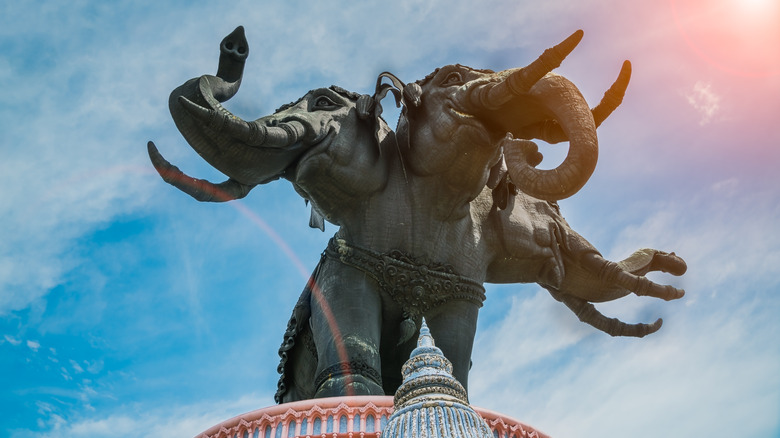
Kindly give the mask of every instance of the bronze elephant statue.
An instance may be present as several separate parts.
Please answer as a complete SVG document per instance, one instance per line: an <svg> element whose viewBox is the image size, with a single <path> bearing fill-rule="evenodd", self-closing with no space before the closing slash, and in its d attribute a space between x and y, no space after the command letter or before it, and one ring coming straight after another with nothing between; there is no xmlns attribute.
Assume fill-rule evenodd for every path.
<svg viewBox="0 0 780 438"><path fill-rule="evenodd" d="M269 116L248 122L235 117L220 104L238 92L248 47L241 27L222 41L218 75L194 78L172 92L169 108L186 141L207 161L230 178L219 185L188 177L164 159L150 141L149 155L163 179L201 201L224 201L243 197L256 185L284 178L312 205L311 226L323 229L325 220L340 227L328 245L296 305L280 349L281 361L277 402L338 395L393 394L401 382L400 368L412 349L423 315L439 346L453 364L453 375L466 387L479 308L485 298L484 283L538 283L575 312L580 319L614 336L644 336L659 329L662 321L651 324L629 324L601 315L591 303L616 299L631 293L670 300L682 297L683 290L651 282L642 275L655 269L680 275L685 271L685 261L673 254L644 248L618 264L607 260L564 221L556 201L575 194L585 183L595 168L598 152L596 128L621 102L631 70L628 63L601 103L591 110L575 86L565 78L551 73L576 46L582 35L579 31L526 67L498 72L455 65L442 67L420 81L406 84L390 73L380 74L374 96L362 95L334 87L313 90ZM542 157L531 139L570 143L568 156L557 169L537 169ZM389 92L403 109L395 133L381 118L381 101Z"/></svg>

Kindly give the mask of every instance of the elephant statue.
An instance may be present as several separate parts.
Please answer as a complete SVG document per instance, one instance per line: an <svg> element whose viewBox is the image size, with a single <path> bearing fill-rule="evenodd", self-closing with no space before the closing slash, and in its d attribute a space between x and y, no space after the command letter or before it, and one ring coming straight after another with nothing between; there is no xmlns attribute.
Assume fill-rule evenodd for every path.
<svg viewBox="0 0 780 438"><path fill-rule="evenodd" d="M420 81L407 84L388 72L380 74L373 96L334 87L315 89L271 115L250 122L239 119L221 105L238 91L249 47L241 27L222 40L218 73L193 79L174 90L168 103L174 120L185 139L204 159L229 178L217 184L187 176L163 158L151 141L148 145L150 159L164 180L200 201L222 202L245 197L254 186L285 178L312 207L310 226L323 229L326 221L338 226L296 305L281 344L277 402L342 395L393 394L401 382L401 366L415 345L414 337L424 316L438 345L453 364L453 374L466 388L478 313L485 298L484 283L538 283L577 314L581 320L614 336L644 336L659 329L662 321L651 324L629 324L600 314L591 303L613 300L632 293L670 300L683 297L683 290L650 281L642 275L655 269L681 276L686 262L674 254L644 248L619 263L609 261L564 221L556 201L575 194L585 183L595 168L598 152L596 127L621 103L631 71L628 63L600 104L591 110L575 86L565 78L551 73L578 44L583 32L579 31L525 67L498 72L453 65L442 67ZM567 159L555 170L536 169L542 157L532 139L570 143ZM381 101L390 93L402 110L395 133L383 120Z"/></svg>

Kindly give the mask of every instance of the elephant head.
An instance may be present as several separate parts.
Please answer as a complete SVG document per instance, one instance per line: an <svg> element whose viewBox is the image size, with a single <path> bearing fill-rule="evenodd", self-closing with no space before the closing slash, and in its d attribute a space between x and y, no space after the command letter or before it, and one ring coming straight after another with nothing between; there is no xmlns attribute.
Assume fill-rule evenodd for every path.
<svg viewBox="0 0 780 438"><path fill-rule="evenodd" d="M221 41L219 66L216 76L205 75L189 80L170 94L169 107L176 125L191 147L215 168L229 177L227 181L217 184L187 176L164 159L152 142L147 143L150 158L163 179L200 201L220 202L244 197L254 186L282 178L289 179L304 198L312 201L313 226L323 228L322 216L329 218L336 204L343 204L344 197L356 197L376 191L385 184L386 174L379 159L380 144L392 137L391 131L380 117L373 97L354 93L335 86L312 90L295 102L283 106L270 115L251 121L242 120L223 107L222 103L235 95L241 82L244 64L249 52L242 26Z"/></svg>
<svg viewBox="0 0 780 438"><path fill-rule="evenodd" d="M584 186L595 167L598 155L596 128L621 102L630 77L630 64L626 61L618 79L606 93L601 103L591 111L578 89L564 77L551 73L576 46L582 38L582 31L578 31L556 46L547 50L534 62L525 67L500 71L480 70L460 65L449 65L438 69L424 79L403 87L406 110L399 124L397 137L406 139L410 149L408 165L415 173L430 174L439 172L452 161L442 157L456 157L463 154L491 154L492 162L477 161L483 166L475 166L473 157L465 176L474 179L475 189L484 186L491 166L498 165L493 173L503 174L500 148L505 157L512 183L526 193L536 198L553 201L571 196ZM536 169L542 158L535 144L529 140L535 138L551 143L570 141L567 158L555 170Z"/></svg>
<svg viewBox="0 0 780 438"><path fill-rule="evenodd" d="M494 254L487 264L486 281L498 283L537 282L570 308L583 321L614 336L645 336L661 328L661 319L651 324L629 324L603 315L590 303L615 300L631 293L670 300L682 298L684 291L675 287L657 284L644 277L647 272L658 270L681 276L686 270L685 262L674 254L651 249L638 250L623 262L615 263L604 259L594 247L567 224L555 202L573 195L585 185L595 168L598 156L597 128L621 103L630 78L631 64L626 60L618 77L597 106L591 109L575 85L565 78L552 73L581 40L582 32L578 31L527 66L497 72L450 64L438 69L423 79L407 85L395 80L404 108L398 127L399 144L407 146L405 165L416 175L441 175L455 168L446 178L449 185L465 186L473 194L469 205L472 217L481 217L475 210L491 211L479 229ZM549 170L536 169L542 158L532 138L550 143L569 142L568 156L557 168ZM492 199L486 194L485 185L493 190Z"/></svg>

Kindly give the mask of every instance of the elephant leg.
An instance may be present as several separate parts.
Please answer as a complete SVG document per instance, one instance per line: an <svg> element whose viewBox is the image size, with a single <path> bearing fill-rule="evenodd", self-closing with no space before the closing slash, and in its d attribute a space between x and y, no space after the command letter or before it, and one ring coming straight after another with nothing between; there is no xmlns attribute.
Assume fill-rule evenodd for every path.
<svg viewBox="0 0 780 438"><path fill-rule="evenodd" d="M317 356L309 324L311 313L311 287L320 270L320 262L302 292L294 308L286 329L279 351L280 363L276 370L281 374L274 399L278 403L283 403L312 398L313 392L314 369L316 368Z"/></svg>
<svg viewBox="0 0 780 438"><path fill-rule="evenodd" d="M468 391L468 376L471 365L471 354L476 330L479 307L472 302L461 300L453 300L437 306L425 314L426 321L437 346L452 363L454 376Z"/></svg>
<svg viewBox="0 0 780 438"><path fill-rule="evenodd" d="M283 378L284 388L280 388L279 394L277 402L284 403L300 400L304 400L313 398L314 388L314 372L317 365L317 360L316 349L313 344L312 334L307 322L301 330L295 337L294 344L288 353L288 358L286 364L280 365L285 375L290 375Z"/></svg>
<svg viewBox="0 0 780 438"><path fill-rule="evenodd" d="M312 333L318 355L318 364L315 375L315 398L351 395L383 395L379 349L381 326L381 301L375 281L360 271L332 259L325 259L320 282L312 292Z"/></svg>

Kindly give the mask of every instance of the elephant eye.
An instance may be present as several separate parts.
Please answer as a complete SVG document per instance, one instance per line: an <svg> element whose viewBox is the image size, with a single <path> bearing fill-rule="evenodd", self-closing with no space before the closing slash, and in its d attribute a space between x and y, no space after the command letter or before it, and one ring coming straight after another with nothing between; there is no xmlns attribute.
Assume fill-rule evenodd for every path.
<svg viewBox="0 0 780 438"><path fill-rule="evenodd" d="M323 95L316 98L314 102L314 110L332 110L340 106L328 97Z"/></svg>
<svg viewBox="0 0 780 438"><path fill-rule="evenodd" d="M441 83L441 87L445 87L457 85L462 85L463 81L460 73L456 72L450 72Z"/></svg>

